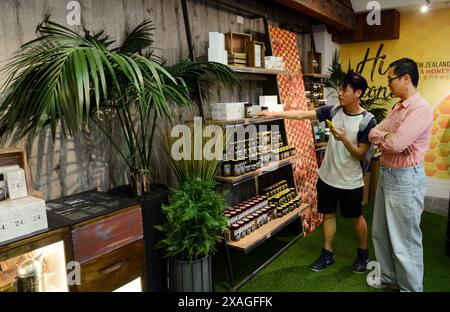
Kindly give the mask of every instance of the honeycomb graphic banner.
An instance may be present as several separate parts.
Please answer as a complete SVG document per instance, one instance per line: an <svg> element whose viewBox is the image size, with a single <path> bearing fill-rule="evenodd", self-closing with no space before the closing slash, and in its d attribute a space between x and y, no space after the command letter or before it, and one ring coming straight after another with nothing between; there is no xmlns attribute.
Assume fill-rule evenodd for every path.
<svg viewBox="0 0 450 312"><path fill-rule="evenodd" d="M285 105L285 110L307 110L308 108L301 68L300 57L295 33L269 26L269 31L273 55L283 57L284 65L289 74L287 75L278 75L277 80L281 103ZM297 190L304 198L305 202L310 202L312 207L317 207L317 198L316 185L318 168L312 131L312 127L309 120L298 121L290 120L285 120L289 144L297 149L301 156L297 160L293 162L294 174ZM303 219L308 222L304 225L306 234L313 230L321 221L321 217L311 219L308 211Z"/></svg>

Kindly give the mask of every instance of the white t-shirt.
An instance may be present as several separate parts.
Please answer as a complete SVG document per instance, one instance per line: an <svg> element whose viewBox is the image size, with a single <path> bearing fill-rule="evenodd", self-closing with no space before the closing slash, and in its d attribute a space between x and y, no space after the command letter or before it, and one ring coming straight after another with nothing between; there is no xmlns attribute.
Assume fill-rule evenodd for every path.
<svg viewBox="0 0 450 312"><path fill-rule="evenodd" d="M346 148L342 142L335 140L334 136L330 135L324 158L321 166L318 172L320 179L327 184L336 188L350 190L362 187L364 185L363 176L361 165L359 160L355 159ZM376 126L376 122L373 118L358 138L359 125L367 111L354 115L346 114L343 108L337 110L335 116L331 119L331 110L334 105L327 105L317 109L317 117L320 122L326 119L330 119L336 128L343 128L346 135L353 144L357 145L361 143L369 144L368 135L371 129Z"/></svg>

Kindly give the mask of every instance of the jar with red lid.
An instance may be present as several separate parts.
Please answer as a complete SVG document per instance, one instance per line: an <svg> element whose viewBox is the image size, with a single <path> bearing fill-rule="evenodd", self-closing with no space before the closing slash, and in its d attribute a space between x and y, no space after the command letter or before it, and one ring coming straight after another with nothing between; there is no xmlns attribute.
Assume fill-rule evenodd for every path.
<svg viewBox="0 0 450 312"><path fill-rule="evenodd" d="M267 224L268 220L268 209L264 208L261 209L262 215L262 224Z"/></svg>
<svg viewBox="0 0 450 312"><path fill-rule="evenodd" d="M277 206L275 205L269 205L269 208L271 212L272 218L273 219L275 219L277 216Z"/></svg>
<svg viewBox="0 0 450 312"><path fill-rule="evenodd" d="M244 223L244 227L246 235L250 234L251 232L251 227L250 220L247 218L243 218L243 220L242 220Z"/></svg>
<svg viewBox="0 0 450 312"><path fill-rule="evenodd" d="M254 217L256 229L260 227L259 219L260 215L259 213L255 212L251 215Z"/></svg>
<svg viewBox="0 0 450 312"><path fill-rule="evenodd" d="M230 227L231 225L231 214L225 214L225 216L227 219L227 226Z"/></svg>
<svg viewBox="0 0 450 312"><path fill-rule="evenodd" d="M231 225L231 230L230 234L232 242L233 241L238 241L240 239L239 226L237 223L235 223Z"/></svg>
<svg viewBox="0 0 450 312"><path fill-rule="evenodd" d="M251 227L251 232L252 232L256 229L256 225L254 216L253 215L249 215L247 218L249 219L249 222L251 226L250 229Z"/></svg>
<svg viewBox="0 0 450 312"><path fill-rule="evenodd" d="M233 211L229 213L230 215L231 224L232 224L236 223L238 219L237 220L237 215L235 211Z"/></svg>
<svg viewBox="0 0 450 312"><path fill-rule="evenodd" d="M242 219L242 210L240 209L235 209L236 215L238 220Z"/></svg>
<svg viewBox="0 0 450 312"><path fill-rule="evenodd" d="M246 233L245 228L245 224L242 220L238 220L240 221L237 221L238 226L239 224L239 228L240 238L241 238L245 237Z"/></svg>

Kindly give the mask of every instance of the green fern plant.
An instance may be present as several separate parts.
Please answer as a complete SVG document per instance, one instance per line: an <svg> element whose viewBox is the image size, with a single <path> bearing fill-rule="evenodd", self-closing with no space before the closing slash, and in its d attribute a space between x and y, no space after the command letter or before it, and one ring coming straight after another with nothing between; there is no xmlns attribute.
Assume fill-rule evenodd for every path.
<svg viewBox="0 0 450 312"><path fill-rule="evenodd" d="M157 244L157 248L162 248L166 250L166 256L176 257L181 260L192 261L200 259L216 252L215 243L223 238L223 233L227 228L227 220L223 213L227 205L222 194L217 193L214 189L215 183L211 181L204 181L197 177L189 177L178 187L170 190L169 200L169 204L162 207L163 213L166 216L167 222L161 225L157 225L156 228L165 234L165 238Z"/></svg>

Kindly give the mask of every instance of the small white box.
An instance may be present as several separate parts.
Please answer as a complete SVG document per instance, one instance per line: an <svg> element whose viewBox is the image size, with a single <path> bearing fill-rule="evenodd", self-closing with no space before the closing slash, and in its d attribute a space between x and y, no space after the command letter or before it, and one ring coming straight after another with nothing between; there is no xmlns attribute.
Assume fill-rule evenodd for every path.
<svg viewBox="0 0 450 312"><path fill-rule="evenodd" d="M280 112L284 111L284 105L280 104L275 104L277 105L268 105L268 111L271 112Z"/></svg>
<svg viewBox="0 0 450 312"><path fill-rule="evenodd" d="M223 50L218 49L214 48L208 48L208 61L211 62L215 62L222 63L223 55Z"/></svg>
<svg viewBox="0 0 450 312"><path fill-rule="evenodd" d="M220 50L225 50L225 37L223 33L215 32L209 32L209 48L212 48Z"/></svg>
<svg viewBox="0 0 450 312"><path fill-rule="evenodd" d="M259 99L259 104L262 106L274 105L278 104L278 97L275 95L271 96L260 96Z"/></svg>
<svg viewBox="0 0 450 312"><path fill-rule="evenodd" d="M226 50L222 50L222 59L221 63L225 65L228 65L228 51Z"/></svg>
<svg viewBox="0 0 450 312"><path fill-rule="evenodd" d="M215 120L229 120L242 119L244 116L244 103L242 102L237 102L233 103L215 103L211 104L212 119Z"/></svg>
<svg viewBox="0 0 450 312"><path fill-rule="evenodd" d="M6 241L41 230L46 229L48 226L45 201L34 197L29 196L22 198L13 200L9 199L0 202L0 242Z"/></svg>
<svg viewBox="0 0 450 312"><path fill-rule="evenodd" d="M226 50L222 50L215 48L208 48L208 61L211 62L215 62L220 63L226 65L228 65L228 53Z"/></svg>

